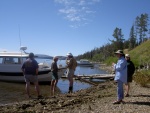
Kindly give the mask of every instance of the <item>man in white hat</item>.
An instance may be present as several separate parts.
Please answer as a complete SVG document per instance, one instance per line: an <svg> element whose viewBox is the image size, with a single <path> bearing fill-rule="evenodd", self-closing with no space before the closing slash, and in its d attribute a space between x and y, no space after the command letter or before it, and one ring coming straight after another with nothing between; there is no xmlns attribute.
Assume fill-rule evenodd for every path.
<svg viewBox="0 0 150 113"><path fill-rule="evenodd" d="M124 54L122 50L119 50L115 52L115 54L118 58L118 60L116 64L114 63L112 64L115 71L115 79L114 79L117 83L117 101L113 102L113 104L121 104L119 103L123 102L124 95L123 84L126 83L127 83L127 62L125 58L124 59Z"/></svg>
<svg viewBox="0 0 150 113"><path fill-rule="evenodd" d="M73 79L75 70L77 66L77 63L72 54L73 53L68 52L70 53L67 53L67 57L66 61L67 67L67 74L66 74L68 78L69 82L69 89L68 93L72 93L73 91Z"/></svg>

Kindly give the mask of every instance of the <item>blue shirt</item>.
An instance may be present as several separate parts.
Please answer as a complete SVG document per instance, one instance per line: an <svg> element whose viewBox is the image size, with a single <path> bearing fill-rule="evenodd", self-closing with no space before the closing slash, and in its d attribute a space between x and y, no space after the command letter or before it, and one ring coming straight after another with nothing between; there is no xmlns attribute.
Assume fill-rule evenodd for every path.
<svg viewBox="0 0 150 113"><path fill-rule="evenodd" d="M127 83L127 62L125 58L123 57L122 57L118 59L117 64L114 65L115 75L115 79L113 80L118 81L119 80L123 82L123 83Z"/></svg>
<svg viewBox="0 0 150 113"><path fill-rule="evenodd" d="M30 74L35 75L36 73L36 69L40 68L39 67L37 61L35 59L31 59L29 58L23 63L22 68L24 71L25 69L25 74Z"/></svg>

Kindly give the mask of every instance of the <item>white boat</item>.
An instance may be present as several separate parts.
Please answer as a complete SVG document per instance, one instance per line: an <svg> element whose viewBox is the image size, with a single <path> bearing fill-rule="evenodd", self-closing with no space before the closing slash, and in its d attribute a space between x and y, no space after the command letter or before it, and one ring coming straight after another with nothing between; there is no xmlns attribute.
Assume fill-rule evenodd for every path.
<svg viewBox="0 0 150 113"><path fill-rule="evenodd" d="M93 64L88 61L90 60L84 59L80 59L80 61L78 63L79 67L80 66L93 67L94 65Z"/></svg>
<svg viewBox="0 0 150 113"><path fill-rule="evenodd" d="M23 47L21 48L23 51L17 52L5 52L7 51L0 52L0 81L18 82L24 82L24 77L22 72L21 67L24 61L28 58L29 54L30 53L26 53L24 50L27 48ZM52 75L51 71L50 66L53 57L52 57L48 55L39 54L35 54L35 60L38 62L39 68L38 76L39 82L50 82L51 80L51 73ZM66 69L62 67L60 67L59 70L58 74L59 78L64 74L64 72Z"/></svg>

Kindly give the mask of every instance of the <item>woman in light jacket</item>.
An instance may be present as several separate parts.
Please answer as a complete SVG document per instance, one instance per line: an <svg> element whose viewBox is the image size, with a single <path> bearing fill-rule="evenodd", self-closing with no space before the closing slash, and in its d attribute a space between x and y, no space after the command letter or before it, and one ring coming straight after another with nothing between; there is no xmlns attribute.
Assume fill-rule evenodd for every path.
<svg viewBox="0 0 150 113"><path fill-rule="evenodd" d="M124 56L124 54L122 50L119 50L116 52L115 53L118 58L118 60L116 64L114 63L112 64L115 71L115 78L114 79L117 83L117 99L114 103L113 101L113 104L119 104L122 102L123 102L124 95L123 84L126 83L127 83L127 62Z"/></svg>

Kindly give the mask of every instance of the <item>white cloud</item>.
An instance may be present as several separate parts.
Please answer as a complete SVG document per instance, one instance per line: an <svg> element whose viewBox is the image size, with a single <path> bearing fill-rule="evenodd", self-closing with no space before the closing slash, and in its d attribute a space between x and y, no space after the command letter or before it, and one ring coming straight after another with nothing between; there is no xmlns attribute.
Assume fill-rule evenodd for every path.
<svg viewBox="0 0 150 113"><path fill-rule="evenodd" d="M57 3L58 3L66 5L72 4L72 0L53 0Z"/></svg>
<svg viewBox="0 0 150 113"><path fill-rule="evenodd" d="M76 9L72 7L73 8L67 9L60 9L59 12L67 14L76 14L77 12L77 10Z"/></svg>
<svg viewBox="0 0 150 113"><path fill-rule="evenodd" d="M80 0L79 5L85 5L86 4L85 0Z"/></svg>
<svg viewBox="0 0 150 113"><path fill-rule="evenodd" d="M63 14L64 18L69 21L72 22L72 25L70 25L72 28L75 24L75 27L83 26L85 25L89 22L91 22L88 20L91 20L93 16L90 15L95 15L93 14L97 12L95 11L91 8L91 7L95 5L95 3L97 3L101 1L99 0L54 0L55 2L56 3L61 5L61 8L58 10L60 14Z"/></svg>

